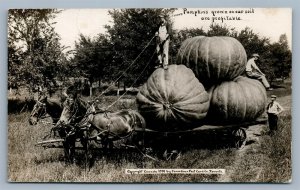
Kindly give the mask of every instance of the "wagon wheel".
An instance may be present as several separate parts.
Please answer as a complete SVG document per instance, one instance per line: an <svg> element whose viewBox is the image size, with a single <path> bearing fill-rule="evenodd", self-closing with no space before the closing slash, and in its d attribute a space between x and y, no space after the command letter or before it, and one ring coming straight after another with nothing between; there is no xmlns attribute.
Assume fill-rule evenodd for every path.
<svg viewBox="0 0 300 190"><path fill-rule="evenodd" d="M242 128L237 128L239 129L235 129L232 133L234 141L234 144L235 148L239 149L243 149L245 147L246 141L247 136L245 130Z"/></svg>
<svg viewBox="0 0 300 190"><path fill-rule="evenodd" d="M168 150L165 150L164 154L163 152L163 157L166 161L175 160L179 159L181 156L181 152L177 150L170 150L172 151Z"/></svg>
<svg viewBox="0 0 300 190"><path fill-rule="evenodd" d="M140 133L135 132L131 135L130 140L131 144L133 145L141 151L144 152L146 151L145 143L145 139L144 132Z"/></svg>

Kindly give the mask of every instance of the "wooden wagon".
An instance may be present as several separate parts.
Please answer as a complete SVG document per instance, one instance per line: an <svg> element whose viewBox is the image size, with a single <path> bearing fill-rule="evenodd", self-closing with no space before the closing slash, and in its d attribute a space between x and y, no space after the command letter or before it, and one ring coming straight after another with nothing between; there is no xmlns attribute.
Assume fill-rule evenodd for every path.
<svg viewBox="0 0 300 190"><path fill-rule="evenodd" d="M219 144L228 147L233 147L237 149L241 149L245 147L247 140L247 135L246 130L250 127L259 124L266 124L266 118L261 118L254 121L246 122L238 124L218 125L202 125L196 128L180 131L158 131L146 128L138 128L136 127L132 133L126 137L121 139L123 141L117 146L111 146L110 149L117 149L118 151L122 149L134 149L149 158L156 159L150 155L154 152L162 153L163 158L168 160L177 156L177 154L186 148L203 148L203 144L207 149L207 146ZM75 149L82 149L88 151L92 151L92 149L100 149L108 148L103 146L104 139L101 133L90 135L86 133L87 129L81 127L82 133L87 135L83 138L86 140L87 145L94 143L100 145L87 150L88 146L83 146L78 143ZM37 143L36 145L46 148L64 148L63 144L67 139L57 138L59 139L45 139ZM77 141L83 140L79 137Z"/></svg>

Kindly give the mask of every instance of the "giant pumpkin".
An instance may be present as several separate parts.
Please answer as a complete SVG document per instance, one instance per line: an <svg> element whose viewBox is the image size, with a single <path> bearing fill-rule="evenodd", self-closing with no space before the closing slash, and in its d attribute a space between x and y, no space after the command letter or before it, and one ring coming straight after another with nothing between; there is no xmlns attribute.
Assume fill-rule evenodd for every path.
<svg viewBox="0 0 300 190"><path fill-rule="evenodd" d="M144 85L141 87L137 97L137 103L139 112L145 117L147 123L147 127L154 129L167 131L190 127L200 121L206 116L209 106L209 97L203 86L195 76L192 70L183 65L169 65L167 70L160 68L155 70Z"/></svg>
<svg viewBox="0 0 300 190"><path fill-rule="evenodd" d="M227 80L231 80L238 76L244 72L247 60L246 52L244 48L239 41L234 38L230 37L212 37L198 36L185 40L182 44L177 55L176 64L183 64L192 69L199 80L207 87L222 81Z"/></svg>
<svg viewBox="0 0 300 190"><path fill-rule="evenodd" d="M213 87L209 90L210 102L210 107L208 112L207 117L212 121L223 123L234 123L254 120L258 118L265 110L266 103L267 99L266 91L263 85L257 80L252 79L245 77L240 76L231 81L226 81L215 87Z"/></svg>

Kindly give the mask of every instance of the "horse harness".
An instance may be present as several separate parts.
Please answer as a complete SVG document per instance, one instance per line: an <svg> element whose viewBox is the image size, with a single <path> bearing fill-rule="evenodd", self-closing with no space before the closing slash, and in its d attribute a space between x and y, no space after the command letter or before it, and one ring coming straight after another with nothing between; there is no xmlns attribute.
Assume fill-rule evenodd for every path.
<svg viewBox="0 0 300 190"><path fill-rule="evenodd" d="M42 101L37 100L37 104L39 107L40 108L43 110L36 116L39 121L39 119L43 119L49 117L51 116L46 116L47 114L47 110L46 103L40 102ZM37 108L36 108L31 112L35 112ZM31 114L31 116L33 116L36 114Z"/></svg>
<svg viewBox="0 0 300 190"><path fill-rule="evenodd" d="M109 116L108 117L107 111L104 111L104 117L109 120L109 121L105 128L107 129L103 130L97 127L98 126L93 126L98 130L99 134L98 132L97 136L102 135L103 135L104 139L109 139L110 135L111 136L114 138L119 139L123 139L127 138L132 135L132 134L134 130L131 130L127 135L123 136L118 135L111 131L111 126L113 123ZM135 120L131 114L127 114L130 115L131 119L134 120L133 124L129 126L132 128L135 128L133 127L137 125L136 124ZM95 115L96 114L100 112L93 112L91 113L86 114L88 117L91 114Z"/></svg>
<svg viewBox="0 0 300 190"><path fill-rule="evenodd" d="M74 121L77 119L85 117L86 114L82 116L83 115L77 116L76 116L79 111L78 101L77 98L74 103L74 107L72 111L70 107L72 106L69 106L68 110L72 113L73 113L72 115L68 120L71 124L73 120ZM70 100L74 101L72 98L67 99Z"/></svg>

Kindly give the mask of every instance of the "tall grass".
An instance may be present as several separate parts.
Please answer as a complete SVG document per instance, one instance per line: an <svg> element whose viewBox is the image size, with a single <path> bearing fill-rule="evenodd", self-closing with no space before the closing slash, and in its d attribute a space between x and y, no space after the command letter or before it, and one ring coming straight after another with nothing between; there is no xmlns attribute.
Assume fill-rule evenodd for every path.
<svg viewBox="0 0 300 190"><path fill-rule="evenodd" d="M291 155L291 141L292 137L291 130L291 114L290 109L281 115L279 120L278 131L272 136L265 136L262 140L262 149L267 161L265 166L271 170L265 170L263 174L264 178L263 180L267 182L289 182L291 179L292 170Z"/></svg>
<svg viewBox="0 0 300 190"><path fill-rule="evenodd" d="M104 155L99 152L95 151L96 157L95 165L89 171L85 166L83 152L77 151L76 156L78 163L71 165L65 164L63 156L63 150L59 149L44 149L35 146L35 143L41 139L50 129L49 125L40 123L36 126L30 126L27 122L30 113L23 113L21 114L11 114L8 118L9 122L8 133L8 180L15 182L202 182L213 182L218 180L219 175L129 175L125 174L125 168L223 168L233 162L234 149L208 150L204 149L200 150L189 150L183 154L179 160L173 161L154 161L144 157L139 153L135 151L116 152L112 152L108 155Z"/></svg>
<svg viewBox="0 0 300 190"><path fill-rule="evenodd" d="M76 156L78 163L71 165L67 165L64 161L62 149L43 149L33 145L48 132L50 126L45 124L40 124L34 127L27 124L28 113L23 113L9 116L9 166L8 181L27 182L130 182L214 182L219 181L220 175L177 175L173 174L165 175L125 175L125 168L209 168L217 168L231 170L237 158L237 152L234 148L212 149L195 149L184 152L180 159L173 161L153 161L145 158L137 152L132 151L118 152L112 152L108 155L104 155L99 151L95 151L96 159L95 165L89 169L85 167L83 156L83 152L77 151ZM291 174L290 151L290 144L289 115L288 113L281 117L280 124L280 130L273 137L267 136L262 137L261 148L246 152L238 165L234 166L235 174L231 176L231 180L235 182L280 182L289 181ZM257 177L258 170L262 170L261 174Z"/></svg>
<svg viewBox="0 0 300 190"><path fill-rule="evenodd" d="M267 133L269 130L267 126L264 127L264 131L263 136L260 137L260 144L252 145L252 148L248 149L242 156L240 162L232 169L235 170L234 175L231 176L231 180L234 182L257 182L286 183L291 181L292 170L291 157L291 115L290 110L283 113L280 117L278 125L279 130L271 136Z"/></svg>
<svg viewBox="0 0 300 190"><path fill-rule="evenodd" d="M288 182L291 178L291 114L290 110L286 110L280 117L279 124L279 131L272 136L265 135L260 137L260 143L252 145L247 151L241 152L233 148L224 148L210 149L206 148L185 150L180 159L173 161L154 161L144 157L139 153L135 151L126 150L110 152L104 155L102 151L94 151L96 161L94 166L89 169L85 163L83 151L77 151L76 154L77 163L69 165L64 162L64 155L62 149L45 149L35 146L35 143L48 133L51 126L40 122L35 126L30 126L27 120L29 116L29 112L17 113L11 113L8 117L8 180L14 182L218 182L222 176L218 175L177 175L173 174L151 175L131 175L125 174L125 168L193 168L202 169L213 168L226 169L230 174L227 182ZM135 101L130 100L118 102L111 107L112 112L121 108L130 109L136 109ZM100 107L110 105L118 99L112 96L102 98ZM286 101L290 103L290 97L284 96L279 101ZM264 125L265 131L269 130Z"/></svg>

